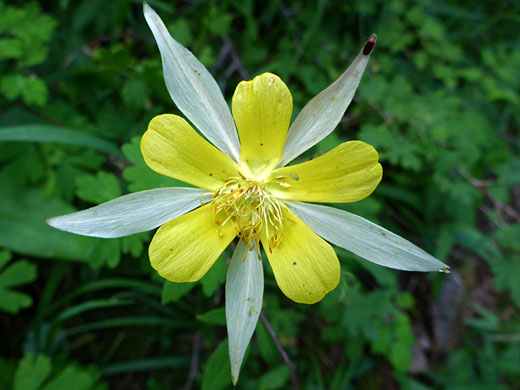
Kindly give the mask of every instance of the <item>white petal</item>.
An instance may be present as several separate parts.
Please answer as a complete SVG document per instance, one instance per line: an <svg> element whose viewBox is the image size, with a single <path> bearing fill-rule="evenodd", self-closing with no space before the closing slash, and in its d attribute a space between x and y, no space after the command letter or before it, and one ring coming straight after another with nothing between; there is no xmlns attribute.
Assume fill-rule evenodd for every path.
<svg viewBox="0 0 520 390"><path fill-rule="evenodd" d="M283 157L278 166L284 166L292 160L330 134L336 127L342 118L347 108L351 102L367 65L372 50L376 40L376 36L372 35L353 62L349 67L337 80L307 103L295 120L289 130L285 144Z"/></svg>
<svg viewBox="0 0 520 390"><path fill-rule="evenodd" d="M207 191L197 188L180 188L161 188L129 194L85 210L62 216L47 219L48 224L60 230L88 236L107 238L121 237L153 229L201 205L200 199Z"/></svg>
<svg viewBox="0 0 520 390"><path fill-rule="evenodd" d="M231 113L217 83L209 72L192 53L172 38L161 19L149 5L144 3L144 16L154 36L160 51L162 59L164 76L167 88L173 101L184 114L207 138L211 142L224 153L237 161L240 153L240 146L236 129Z"/></svg>
<svg viewBox="0 0 520 390"><path fill-rule="evenodd" d="M363 218L345 211L330 207L298 202L286 202L287 206L313 230L324 239L338 246L342 247L371 262L388 267L402 270L415 271L446 271L449 267L407 240Z"/></svg>
<svg viewBox="0 0 520 390"><path fill-rule="evenodd" d="M236 384L244 355L257 323L260 313L262 304L264 283L262 263L258 258L256 244L253 249L248 251L244 259L245 252L249 248L240 240L233 255L228 270L226 280L225 306L229 345L229 351L233 384Z"/></svg>

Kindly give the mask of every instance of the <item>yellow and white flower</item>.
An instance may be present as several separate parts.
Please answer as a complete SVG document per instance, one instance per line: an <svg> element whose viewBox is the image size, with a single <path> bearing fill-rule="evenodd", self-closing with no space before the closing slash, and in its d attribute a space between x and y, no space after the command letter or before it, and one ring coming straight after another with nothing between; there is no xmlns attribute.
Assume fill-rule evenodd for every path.
<svg viewBox="0 0 520 390"><path fill-rule="evenodd" d="M375 148L361 141L345 142L322 156L307 162L286 166L289 162L327 136L338 124L354 95L376 40L375 35L370 38L352 64L334 83L311 100L301 111L290 127L292 96L283 81L275 74L265 73L239 84L233 96L231 112L215 80L195 56L171 37L158 15L145 3L145 16L160 49L166 85L173 100L186 117L210 142L201 137L184 118L167 113L153 118L141 141L141 149L147 165L158 173L181 180L199 188L163 188L130 194L86 210L47 220L52 227L79 234L106 238L123 236L159 227L149 247L150 264L165 278L175 282L191 282L201 279L235 237L240 239L229 267L226 285L226 308L230 338L230 351L235 382L242 358L257 321L262 302L263 275L259 252L263 246L279 287L286 296L297 302L311 304L319 301L339 284L340 264L330 243L344 248L372 262L396 269L416 271L439 271L448 267L408 241L360 217L339 209L305 202L355 202L371 194L382 179L382 170Z"/></svg>

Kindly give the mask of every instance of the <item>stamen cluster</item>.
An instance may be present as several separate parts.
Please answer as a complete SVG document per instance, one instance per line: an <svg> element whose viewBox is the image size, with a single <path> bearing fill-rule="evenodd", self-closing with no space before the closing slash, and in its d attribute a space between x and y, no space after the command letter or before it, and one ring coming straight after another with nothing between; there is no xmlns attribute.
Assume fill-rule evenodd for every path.
<svg viewBox="0 0 520 390"><path fill-rule="evenodd" d="M283 245L283 235L282 226L284 205L265 189L266 184L250 180L242 176L228 178L223 186L213 193L213 214L217 225L221 227L228 223L232 223L236 231L237 236L247 244L259 243L261 236L268 238L270 249Z"/></svg>

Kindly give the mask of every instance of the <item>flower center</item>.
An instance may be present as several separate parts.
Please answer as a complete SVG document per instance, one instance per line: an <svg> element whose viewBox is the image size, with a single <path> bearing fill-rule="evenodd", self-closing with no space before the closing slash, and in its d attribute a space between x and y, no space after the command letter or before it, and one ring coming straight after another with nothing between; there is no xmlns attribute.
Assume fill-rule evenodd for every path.
<svg viewBox="0 0 520 390"><path fill-rule="evenodd" d="M265 189L268 182L262 183L250 180L241 175L240 177L231 177L226 180L224 185L213 193L213 214L217 225L222 226L228 223L233 224L238 237L249 245L253 240L258 244L261 237L268 237L270 249L282 245L284 236L282 231L283 219L283 210L285 206ZM270 181L284 180L282 176Z"/></svg>

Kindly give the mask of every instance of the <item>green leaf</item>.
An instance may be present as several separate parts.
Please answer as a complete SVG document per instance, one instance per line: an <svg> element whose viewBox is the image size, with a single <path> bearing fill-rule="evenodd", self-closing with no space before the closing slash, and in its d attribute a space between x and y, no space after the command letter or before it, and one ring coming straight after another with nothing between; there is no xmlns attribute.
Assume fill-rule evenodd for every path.
<svg viewBox="0 0 520 390"><path fill-rule="evenodd" d="M82 369L73 365L68 365L52 380L45 385L45 390L66 390L70 389L79 390L91 390L100 377L99 373Z"/></svg>
<svg viewBox="0 0 520 390"><path fill-rule="evenodd" d="M272 363L280 360L280 354L272 338L267 331L264 324L260 321L257 325L255 333L257 339L257 343L261 356L264 361Z"/></svg>
<svg viewBox="0 0 520 390"><path fill-rule="evenodd" d="M210 324L217 325L219 325L226 326L225 308L221 307L222 308L217 308L210 311L202 314L198 314L196 317L199 321Z"/></svg>
<svg viewBox="0 0 520 390"><path fill-rule="evenodd" d="M144 359L141 359L112 363L102 368L102 375L114 375L126 373L133 373L137 372L158 370L160 369L183 368L188 366L190 362L190 358L187 356L168 356L164 357L148 357Z"/></svg>
<svg viewBox="0 0 520 390"><path fill-rule="evenodd" d="M179 18L171 23L168 27L175 39L179 42L184 46L189 46L193 39L193 35L192 34L190 25L187 20Z"/></svg>
<svg viewBox="0 0 520 390"><path fill-rule="evenodd" d="M518 283L518 276L520 273L520 256L512 256L500 259L496 259L491 265L494 276L494 282L496 291L500 292L503 291L509 291L510 294L517 307L520 307L520 283Z"/></svg>
<svg viewBox="0 0 520 390"><path fill-rule="evenodd" d="M274 390L286 388L286 386L290 378L290 373L288 368L285 364L278 367L269 371L261 377L258 386L258 390Z"/></svg>
<svg viewBox="0 0 520 390"><path fill-rule="evenodd" d="M520 251L520 223L514 223L508 225L502 226L495 234L495 238L505 247L510 249L514 251Z"/></svg>
<svg viewBox="0 0 520 390"><path fill-rule="evenodd" d="M202 379L202 384L201 386L202 390L220 390L227 389L231 384L231 375L228 351L228 343L225 339L217 348L210 357L204 368Z"/></svg>
<svg viewBox="0 0 520 390"><path fill-rule="evenodd" d="M124 102L130 106L140 108L144 107L148 100L150 92L147 83L143 80L131 78L125 85L124 84L121 94Z"/></svg>
<svg viewBox="0 0 520 390"><path fill-rule="evenodd" d="M11 260L12 256L10 252L2 250L1 252L0 250L0 270Z"/></svg>
<svg viewBox="0 0 520 390"><path fill-rule="evenodd" d="M4 75L0 82L0 91L7 99L12 100L21 97L26 104L42 106L47 102L48 92L47 87L42 80L34 76L29 77L19 74Z"/></svg>
<svg viewBox="0 0 520 390"><path fill-rule="evenodd" d="M106 262L112 262L112 265L119 260L119 240L106 240L76 235L56 230L45 223L45 217L67 214L76 210L58 198L49 198L42 189L17 189L4 177L0 174L0 246L22 254L36 256L42 258L49 258L88 262L98 267Z"/></svg>
<svg viewBox="0 0 520 390"><path fill-rule="evenodd" d="M109 308L130 305L135 302L131 300L123 300L112 298L108 299L92 299L88 301L80 303L76 305L68 307L54 317L54 321L64 321L70 318L81 314L87 311L96 310L100 310L105 308Z"/></svg>
<svg viewBox="0 0 520 390"><path fill-rule="evenodd" d="M19 363L15 375L13 390L39 390L44 381L49 375L51 371L51 362L49 358L43 355L34 356L33 354L27 354Z"/></svg>
<svg viewBox="0 0 520 390"><path fill-rule="evenodd" d="M35 356L29 352L19 363L14 378L13 390L67 390L71 389L78 390L84 390L105 389L105 386L99 382L100 374L96 369L92 368L85 369L73 363L54 371L50 379L52 364L51 359L43 355Z"/></svg>
<svg viewBox="0 0 520 390"><path fill-rule="evenodd" d="M223 255L221 255L210 269L206 275L201 279L202 288L204 295L208 297L212 296L220 285L225 281L227 265Z"/></svg>
<svg viewBox="0 0 520 390"><path fill-rule="evenodd" d="M0 40L0 60L4 60L12 58L20 58L23 53L22 44L20 40L12 38L5 38Z"/></svg>
<svg viewBox="0 0 520 390"><path fill-rule="evenodd" d="M126 168L123 173L123 178L129 182L128 187L131 192L135 192L162 187L181 187L190 186L185 183L154 172L145 164L140 148L140 143L141 137L135 137L128 143L122 146L122 150L127 159L135 165Z"/></svg>
<svg viewBox="0 0 520 390"><path fill-rule="evenodd" d="M392 364L397 371L403 372L407 369L411 362L412 358L411 346L405 343L394 343L390 348L389 355L389 359Z"/></svg>
<svg viewBox="0 0 520 390"><path fill-rule="evenodd" d="M184 283L179 283L171 282L165 279L163 286L161 296L161 300L162 304L166 304L170 302L176 302L191 291L195 287L196 283L192 283L188 282Z"/></svg>
<svg viewBox="0 0 520 390"><path fill-rule="evenodd" d="M100 171L95 175L83 175L76 178L76 184L77 188L76 193L79 198L88 202L97 204L106 202L121 195L121 190L118 178L112 173Z"/></svg>
<svg viewBox="0 0 520 390"><path fill-rule="evenodd" d="M0 262L0 269L0 309L13 314L18 313L20 309L28 307L32 305L32 298L27 294L11 290L12 287L17 287L36 280L37 276L37 267L33 264L25 260L17 260L2 271L1 268L5 265L6 261ZM3 257L5 260L5 255Z"/></svg>
<svg viewBox="0 0 520 390"><path fill-rule="evenodd" d="M0 142L39 142L58 143L85 147L95 149L115 156L123 159L124 157L118 148L108 142L87 133L69 129L49 125L31 124L27 125L0 127Z"/></svg>

